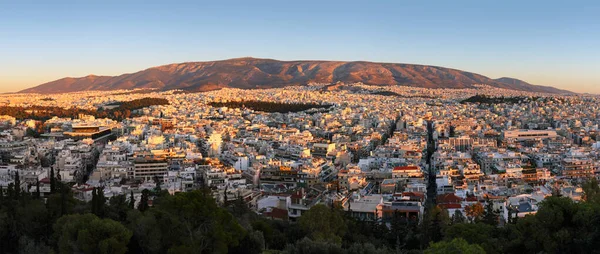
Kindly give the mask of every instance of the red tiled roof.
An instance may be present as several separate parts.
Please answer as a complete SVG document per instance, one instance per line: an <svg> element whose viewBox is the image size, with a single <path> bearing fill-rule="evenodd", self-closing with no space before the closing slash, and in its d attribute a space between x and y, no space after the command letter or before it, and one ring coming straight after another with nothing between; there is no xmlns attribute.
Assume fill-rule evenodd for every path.
<svg viewBox="0 0 600 254"><path fill-rule="evenodd" d="M445 209L458 209L462 208L462 205L460 204L452 204L448 203L446 204L439 204L438 206Z"/></svg>
<svg viewBox="0 0 600 254"><path fill-rule="evenodd" d="M446 204L455 203L459 203L463 200L461 198L457 196L453 193L449 193L449 194L438 195L436 199L438 204Z"/></svg>
<svg viewBox="0 0 600 254"><path fill-rule="evenodd" d="M395 171L413 170L417 170L420 168L417 166L401 166L403 167L398 166L400 167L396 167L392 170Z"/></svg>
<svg viewBox="0 0 600 254"><path fill-rule="evenodd" d="M475 196L468 196L466 199L466 201L478 201L478 198Z"/></svg>
<svg viewBox="0 0 600 254"><path fill-rule="evenodd" d="M426 196L425 195L424 193L414 192L403 192L402 195L405 196L411 196L418 197L422 198Z"/></svg>
<svg viewBox="0 0 600 254"><path fill-rule="evenodd" d="M268 217L281 219L283 220L287 220L288 218L288 210L284 209L276 208L271 208L273 209L269 212L265 212L264 215Z"/></svg>

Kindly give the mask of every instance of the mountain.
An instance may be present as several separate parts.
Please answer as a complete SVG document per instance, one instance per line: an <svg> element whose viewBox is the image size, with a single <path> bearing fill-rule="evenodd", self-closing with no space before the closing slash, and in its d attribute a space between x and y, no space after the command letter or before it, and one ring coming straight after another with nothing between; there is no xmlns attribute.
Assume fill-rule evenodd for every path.
<svg viewBox="0 0 600 254"><path fill-rule="evenodd" d="M228 87L247 89L281 87L293 85L304 85L310 83L334 83L340 81L346 83L360 82L370 85L401 85L430 88L469 88L476 84L485 84L500 88L537 92L558 93L571 93L551 87L532 85L520 80L508 78L492 79L478 74L442 67L408 64L367 62L361 61L348 62L336 61L281 61L269 59L247 58L236 58L227 60L203 62L192 62L166 65L151 68L134 73L115 76L96 76L92 75L80 78L64 78L21 91L25 93L57 93L92 90L109 90L143 88L152 88L162 90L180 89L191 91L208 91Z"/></svg>
<svg viewBox="0 0 600 254"><path fill-rule="evenodd" d="M508 84L514 87L515 90L525 90L532 86L536 86L538 88L542 89L557 90L556 88L549 86L533 85L524 81L518 79L506 77L501 77L503 78L493 79L496 81L503 83ZM562 90L560 90L559 93L573 93L568 91Z"/></svg>

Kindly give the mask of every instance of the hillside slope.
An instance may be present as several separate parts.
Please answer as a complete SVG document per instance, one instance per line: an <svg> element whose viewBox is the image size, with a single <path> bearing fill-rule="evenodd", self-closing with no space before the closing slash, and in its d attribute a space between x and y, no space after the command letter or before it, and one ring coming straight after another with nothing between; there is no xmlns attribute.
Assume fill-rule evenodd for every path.
<svg viewBox="0 0 600 254"><path fill-rule="evenodd" d="M112 77L106 76L89 76L81 78L64 78L21 91L27 93L55 93L94 90L109 90L143 88L153 88L163 90L180 89L192 91L208 91L226 87L240 88L244 89L280 87L294 85L304 85L308 83L332 83L340 81L347 83L361 82L370 85L401 85L430 88L466 88L471 87L475 84L485 84L500 88L538 92L559 93L569 93L552 87L535 86L522 81L508 78L502 78L496 80L474 73L441 67L409 64L363 62L319 61L281 61L269 59L245 58L237 58L228 60L204 62L192 62L166 65L151 68L134 73Z"/></svg>

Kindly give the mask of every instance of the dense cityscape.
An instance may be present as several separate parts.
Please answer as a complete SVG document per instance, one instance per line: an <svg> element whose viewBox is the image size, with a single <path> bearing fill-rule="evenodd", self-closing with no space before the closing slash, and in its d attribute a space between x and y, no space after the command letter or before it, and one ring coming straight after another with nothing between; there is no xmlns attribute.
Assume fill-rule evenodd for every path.
<svg viewBox="0 0 600 254"><path fill-rule="evenodd" d="M576 94L560 95L501 89L481 84L469 89L433 89L404 86L372 86L359 83L338 83L263 89L224 89L199 93L183 91L139 90L95 91L53 94L12 94L0 96L0 253L413 253L501 253L593 253L600 238L600 188L596 179L600 176L599 96Z"/></svg>

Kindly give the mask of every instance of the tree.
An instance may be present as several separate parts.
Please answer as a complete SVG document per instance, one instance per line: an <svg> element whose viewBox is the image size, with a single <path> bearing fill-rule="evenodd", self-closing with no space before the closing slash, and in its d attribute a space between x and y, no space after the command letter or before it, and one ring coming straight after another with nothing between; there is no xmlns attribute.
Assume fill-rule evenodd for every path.
<svg viewBox="0 0 600 254"><path fill-rule="evenodd" d="M302 229L306 231L311 239L318 241L331 241L337 243L341 243L341 237L346 231L344 220L340 210L336 209L330 209L326 206L322 204L316 204L300 217L299 224Z"/></svg>
<svg viewBox="0 0 600 254"><path fill-rule="evenodd" d="M247 232L240 226L232 215L224 209L218 206L212 196L200 191L191 191L193 192L178 193L174 195L161 196L157 206L153 209L149 210L150 214L167 214L177 222L177 228L176 241L171 247L173 252L180 250L192 250L196 253L209 252L226 253L231 248L238 245Z"/></svg>
<svg viewBox="0 0 600 254"><path fill-rule="evenodd" d="M464 223L468 220L467 219L464 215L460 210L455 210L454 214L452 216L451 220L452 224L457 224Z"/></svg>
<svg viewBox="0 0 600 254"><path fill-rule="evenodd" d="M108 212L106 213L107 217L112 219L118 221L122 222L126 220L128 210L130 209L129 204L126 199L126 195L124 194L122 195L118 195L114 196L109 199L109 204L107 208Z"/></svg>
<svg viewBox="0 0 600 254"><path fill-rule="evenodd" d="M138 205L138 210L142 212L148 210L149 206L148 204L149 192L147 189L144 189L142 192L140 203Z"/></svg>
<svg viewBox="0 0 600 254"><path fill-rule="evenodd" d="M91 210L92 213L96 215L97 215L97 209L98 211L97 204L97 189L95 186L92 190Z"/></svg>
<svg viewBox="0 0 600 254"><path fill-rule="evenodd" d="M591 202L595 203L600 204L600 187L598 182L596 178L591 178L591 179L583 184L582 187L584 191L583 199L587 202Z"/></svg>
<svg viewBox="0 0 600 254"><path fill-rule="evenodd" d="M55 193L56 189L56 185L55 178L54 169L55 168L51 167L50 172L50 183L51 193Z"/></svg>
<svg viewBox="0 0 600 254"><path fill-rule="evenodd" d="M484 254L486 253L480 245L474 244L470 244L462 238L458 238L451 241L442 241L437 243L433 243L429 248L424 251L425 254Z"/></svg>
<svg viewBox="0 0 600 254"><path fill-rule="evenodd" d="M460 238L465 240L471 244L477 244L481 246L487 253L502 253L504 243L498 238L501 236L499 232L500 230L494 226L482 223L462 223L449 226L444 232L444 240L449 241Z"/></svg>
<svg viewBox="0 0 600 254"><path fill-rule="evenodd" d="M263 253L263 249L265 245L265 240L262 231L253 231L247 233L245 237L241 240L239 245L234 247L228 251L229 253L252 254L258 254Z"/></svg>
<svg viewBox="0 0 600 254"><path fill-rule="evenodd" d="M442 240L443 236L443 232L446 227L450 224L450 219L447 210L443 209L438 206L433 206L429 208L424 217L422 225L423 231L425 235L422 239L425 246L431 242L436 242Z"/></svg>
<svg viewBox="0 0 600 254"><path fill-rule="evenodd" d="M36 192L35 196L38 200L41 196L40 189L40 184L38 179L36 179Z"/></svg>
<svg viewBox="0 0 600 254"><path fill-rule="evenodd" d="M158 195L161 191L161 182L159 177L158 176L154 176L154 181L156 185L155 189L155 193Z"/></svg>
<svg viewBox="0 0 600 254"><path fill-rule="evenodd" d="M223 204L225 207L228 206L228 198L227 193L229 185L227 184L226 184L223 196Z"/></svg>
<svg viewBox="0 0 600 254"><path fill-rule="evenodd" d="M21 185L19 171L15 172L15 176L14 183L15 187L14 191L15 199L18 199L20 197L21 189Z"/></svg>
<svg viewBox="0 0 600 254"><path fill-rule="evenodd" d="M92 192L92 201L91 199L92 207L92 213L102 218L105 216L106 198L105 199L103 188L97 187L99 188L94 188Z"/></svg>
<svg viewBox="0 0 600 254"><path fill-rule="evenodd" d="M496 226L498 225L498 218L499 218L498 214L493 208L493 202L488 198L490 197L486 197L486 204L484 213L483 218L483 223L485 223L489 225Z"/></svg>
<svg viewBox="0 0 600 254"><path fill-rule="evenodd" d="M134 195L132 190L130 193L129 205L130 209L135 209L135 200Z"/></svg>
<svg viewBox="0 0 600 254"><path fill-rule="evenodd" d="M476 221L480 219L484 212L484 207L479 203L474 203L476 204L466 206L465 209L465 211L466 215L470 222L472 222Z"/></svg>
<svg viewBox="0 0 600 254"><path fill-rule="evenodd" d="M132 235L130 231L118 222L108 219L102 219L92 214L77 214L75 215L67 215L60 218L53 226L55 239L60 253L127 253L127 245Z"/></svg>
<svg viewBox="0 0 600 254"><path fill-rule="evenodd" d="M344 253L344 250L338 245L334 243L325 241L314 241L308 238L304 238L293 244L288 244L285 249L284 253L294 254L311 253L322 253L327 254L340 253Z"/></svg>

